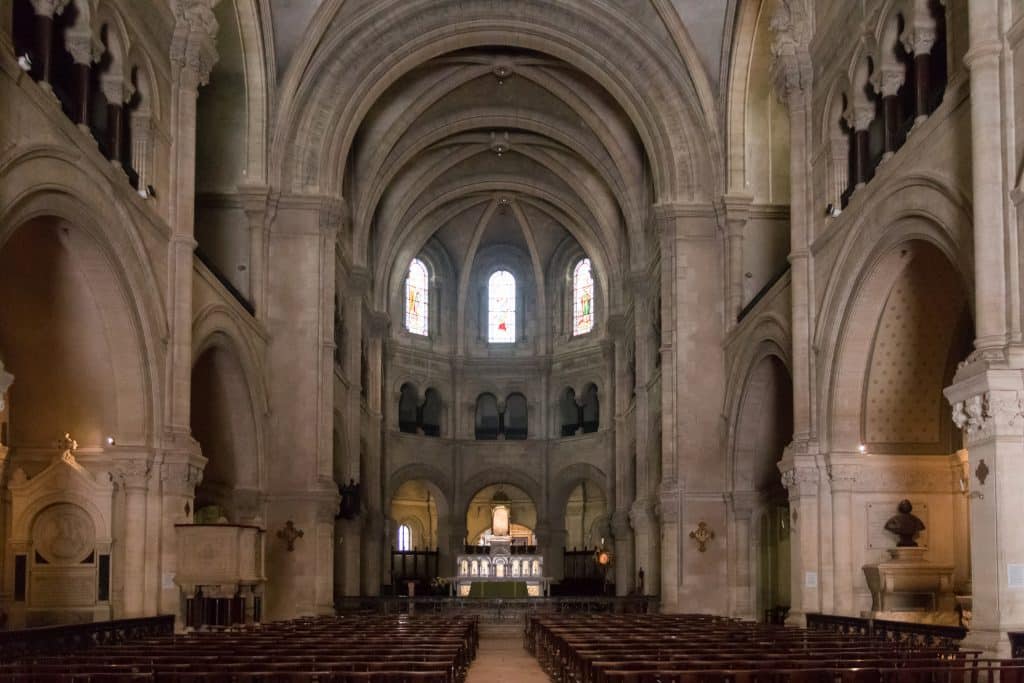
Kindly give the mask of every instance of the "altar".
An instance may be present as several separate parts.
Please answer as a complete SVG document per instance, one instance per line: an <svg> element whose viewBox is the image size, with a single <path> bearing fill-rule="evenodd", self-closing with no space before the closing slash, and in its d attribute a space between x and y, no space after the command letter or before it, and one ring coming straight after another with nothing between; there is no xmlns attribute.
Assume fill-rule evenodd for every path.
<svg viewBox="0 0 1024 683"><path fill-rule="evenodd" d="M492 522L491 533L487 535L486 544L466 547L467 552L457 556L457 575L451 580L452 592L459 597L492 597L503 598L548 596L550 580L543 575L543 556L536 552L536 546L514 543L510 527L510 512L504 494L499 492L492 501L491 514Z"/></svg>

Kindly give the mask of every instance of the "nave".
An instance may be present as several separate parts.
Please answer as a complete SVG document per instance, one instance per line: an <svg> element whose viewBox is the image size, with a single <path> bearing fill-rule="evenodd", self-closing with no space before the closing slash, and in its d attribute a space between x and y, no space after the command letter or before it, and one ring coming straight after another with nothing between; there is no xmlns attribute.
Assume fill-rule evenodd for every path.
<svg viewBox="0 0 1024 683"><path fill-rule="evenodd" d="M1024 659L997 659L959 644L965 632L897 624L896 637L866 620L859 626L828 618L810 619L813 629L770 625L717 616L692 614L575 613L533 611L523 619L494 620L492 615L384 615L362 612L290 620L236 630L156 635L62 653L40 651L5 661L0 652L0 679L20 682L158 681L166 683L373 682L384 683L654 683L963 683L981 681L1024 681Z"/></svg>

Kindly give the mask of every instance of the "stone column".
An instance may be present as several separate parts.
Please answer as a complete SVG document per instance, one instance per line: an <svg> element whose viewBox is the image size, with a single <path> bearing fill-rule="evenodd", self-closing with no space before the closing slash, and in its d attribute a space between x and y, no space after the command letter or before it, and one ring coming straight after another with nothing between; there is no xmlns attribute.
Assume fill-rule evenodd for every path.
<svg viewBox="0 0 1024 683"><path fill-rule="evenodd" d="M632 390L632 381L629 375L629 349L624 321L621 315L609 316L608 327L613 339L613 352L609 363L614 385L614 471L614 511L611 516L611 524L614 541L616 594L627 595L632 592L634 583L634 537L629 522L629 509L636 497L633 453L631 447L630 409Z"/></svg>
<svg viewBox="0 0 1024 683"><path fill-rule="evenodd" d="M182 629L184 625L180 611L180 588L171 580L176 571L178 557L177 556L175 524L186 524L192 521L195 487L201 482L204 460L199 454L198 449L190 461L164 462L160 467L161 497L161 533L160 566L161 578L158 605L159 612L163 614L175 614L178 621L177 626Z"/></svg>
<svg viewBox="0 0 1024 683"><path fill-rule="evenodd" d="M954 384L944 392L953 407L953 420L964 432L970 460L970 537L973 596L973 621L964 647L982 649L993 656L1010 657L1010 646L1007 633L1024 629L1024 545L1024 536L1020 532L1020 492L1024 486L1024 375L1021 370L995 367L995 363L975 360L961 366L954 378Z"/></svg>
<svg viewBox="0 0 1024 683"><path fill-rule="evenodd" d="M3 586L8 584L6 570L8 527L10 519L10 502L9 493L6 484L0 488L0 600L5 600L11 596L4 594ZM14 376L5 370L2 359L0 359L0 425L7 423L9 416L9 406L7 400L8 393L14 381ZM8 482L4 477L6 469L9 450L6 442L0 442L0 482Z"/></svg>
<svg viewBox="0 0 1024 683"><path fill-rule="evenodd" d="M856 458L856 454L831 454L827 468L828 479L831 487L832 509L832 543L834 571L834 613L846 616L855 616L853 591L855 572L852 562L852 494L859 469L852 461Z"/></svg>
<svg viewBox="0 0 1024 683"><path fill-rule="evenodd" d="M743 286L744 277L743 254L744 229L749 217L749 212L753 197L746 195L725 195L718 209L719 219L724 228L726 245L726 312L725 329L730 330L736 326L739 314L742 310L744 297Z"/></svg>
<svg viewBox="0 0 1024 683"><path fill-rule="evenodd" d="M900 123L898 93L905 80L905 67L901 64L883 65L872 77L872 84L876 93L880 95L882 99L884 124L884 144L882 162L887 161L895 153L898 141L898 128Z"/></svg>
<svg viewBox="0 0 1024 683"><path fill-rule="evenodd" d="M368 518L362 541L363 564L364 570L362 590L364 595L378 595L382 581L390 582L390 572L384 556L388 549L382 544L384 505L382 498L383 446L382 430L383 426L383 363L385 339L390 327L390 320L385 313L372 314L367 322L369 330L367 356L368 367L367 410L369 417L367 428L367 450L365 462L361 464L362 477L361 486ZM376 530L376 520L380 520L381 526Z"/></svg>
<svg viewBox="0 0 1024 683"><path fill-rule="evenodd" d="M107 155L109 159L116 167L121 168L125 157L123 146L124 142L124 117L125 109L124 104L129 101L134 91L130 83L120 74L107 73L101 76L100 89L107 102Z"/></svg>
<svg viewBox="0 0 1024 683"><path fill-rule="evenodd" d="M936 39L936 26L934 21L929 15L926 3L916 2L913 19L909 22L900 39L906 51L914 56L915 112L915 127L923 122L929 115L930 75L930 53ZM992 11L998 12L998 8L993 5Z"/></svg>
<svg viewBox="0 0 1024 683"><path fill-rule="evenodd" d="M102 44L95 39L89 26L74 26L65 33L65 45L74 63L75 100L72 119L79 128L91 135L89 123L91 107L91 78L92 64L98 62L102 54Z"/></svg>
<svg viewBox="0 0 1024 683"><path fill-rule="evenodd" d="M615 511L611 517L611 526L614 542L615 581L616 595L623 596L630 595L634 589L635 574L634 565L634 533L629 521L629 513L625 511Z"/></svg>
<svg viewBox="0 0 1024 683"><path fill-rule="evenodd" d="M1003 87L1003 61L1009 60L1004 56L999 18L1003 7L995 0L978 0L968 3L970 26L970 49L963 60L970 70L970 86L973 208L974 214L975 327L976 333L975 347L980 350L1000 349L1006 341L1009 320L1018 321L1012 326L1019 329L1020 295L1019 268L1014 262L1019 256L1007 252L1007 246L1018 242L1007 219L1007 195L1012 190L1013 178L1008 176L1004 164L1005 140L1002 134L1010 123L1003 118L1009 96ZM1007 288L1008 280L1015 286Z"/></svg>
<svg viewBox="0 0 1024 683"><path fill-rule="evenodd" d="M35 15L34 37L32 57L33 63L32 76L37 79L44 90L53 93L50 85L53 51L54 25L54 16L62 12L70 0L31 0Z"/></svg>
<svg viewBox="0 0 1024 683"><path fill-rule="evenodd" d="M248 296L256 312L256 317L262 319L266 314L266 304L265 291L267 275L268 217L272 220L274 208L271 204L269 187L265 185L239 185L238 195L249 224L249 235L250 247Z"/></svg>
<svg viewBox="0 0 1024 683"><path fill-rule="evenodd" d="M170 61L172 70L170 176L175 181L169 184L168 221L173 231L170 244L167 303L170 322L169 363L169 389L166 405L165 426L179 440L190 433L190 399L192 356L192 304L194 232L196 133L196 103L199 87L206 84L217 55L214 45L218 24L207 2L200 0L183 0L175 4L175 26L170 49Z"/></svg>
<svg viewBox="0 0 1024 683"><path fill-rule="evenodd" d="M853 175L854 191L861 189L867 183L870 171L869 164L869 127L874 118L875 112L874 105L866 100L853 103L844 115L848 124L853 130L853 146L851 152L853 156Z"/></svg>
<svg viewBox="0 0 1024 683"><path fill-rule="evenodd" d="M752 568L756 553L752 553L756 535L753 526L755 501L757 494L752 492L727 495L729 532L728 542L730 551L729 564L730 586L729 615L736 617L760 621L760 616L756 612L756 590Z"/></svg>
<svg viewBox="0 0 1024 683"><path fill-rule="evenodd" d="M782 483L788 489L790 507L791 581L791 609L786 623L799 626L805 625L805 615L809 612L815 612L821 610L819 543L819 507L818 494L819 472L813 456L793 454L791 449L787 449L786 453L778 465L782 478Z"/></svg>
<svg viewBox="0 0 1024 683"><path fill-rule="evenodd" d="M140 458L122 463L115 472L116 483L123 490L124 511L123 555L124 559L123 576L123 605L125 618L144 616L145 572L145 561L148 550L146 528L147 521L146 508L148 486L151 466L148 461Z"/></svg>

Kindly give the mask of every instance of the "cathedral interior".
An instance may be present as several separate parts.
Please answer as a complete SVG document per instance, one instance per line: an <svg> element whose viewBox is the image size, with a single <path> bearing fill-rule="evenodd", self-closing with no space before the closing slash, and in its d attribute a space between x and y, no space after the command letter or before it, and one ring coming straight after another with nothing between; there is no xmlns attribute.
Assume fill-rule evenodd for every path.
<svg viewBox="0 0 1024 683"><path fill-rule="evenodd" d="M0 5L0 630L174 614L178 630L224 605L234 619L271 621L332 614L347 601L425 596L583 596L648 601L661 614L689 613L805 625L811 613L966 625L979 648L1006 654L1009 633L1024 628L1024 534L1017 518L1024 471L1024 4L1016 0L4 0Z"/></svg>

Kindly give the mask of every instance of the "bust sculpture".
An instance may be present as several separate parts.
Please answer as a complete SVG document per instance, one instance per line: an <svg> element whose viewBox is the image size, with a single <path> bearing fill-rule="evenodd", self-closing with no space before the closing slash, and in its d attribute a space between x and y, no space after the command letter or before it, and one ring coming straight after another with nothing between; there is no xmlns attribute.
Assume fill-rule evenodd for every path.
<svg viewBox="0 0 1024 683"><path fill-rule="evenodd" d="M898 513L887 521L884 528L900 537L896 547L917 547L916 536L925 529L924 523L916 516L912 514L913 507L909 500L905 499L899 502Z"/></svg>

